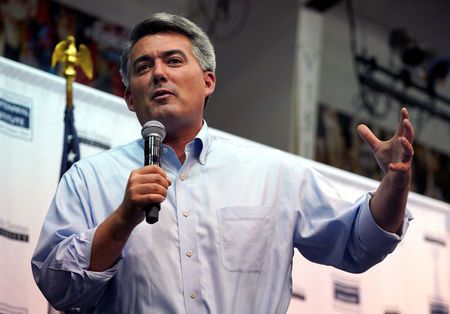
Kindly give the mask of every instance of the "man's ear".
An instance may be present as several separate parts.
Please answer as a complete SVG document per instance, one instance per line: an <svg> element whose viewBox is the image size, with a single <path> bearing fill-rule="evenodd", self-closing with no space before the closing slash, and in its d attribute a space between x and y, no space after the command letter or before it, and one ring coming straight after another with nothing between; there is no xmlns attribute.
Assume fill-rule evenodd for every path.
<svg viewBox="0 0 450 314"><path fill-rule="evenodd" d="M207 97L211 95L214 92L216 80L216 77L214 73L210 71L206 71L204 74L205 90L205 97Z"/></svg>
<svg viewBox="0 0 450 314"><path fill-rule="evenodd" d="M133 112L135 112L135 108L133 104L133 100L131 94L131 90L130 92L129 88L126 88L124 92L124 98L127 104L128 109Z"/></svg>

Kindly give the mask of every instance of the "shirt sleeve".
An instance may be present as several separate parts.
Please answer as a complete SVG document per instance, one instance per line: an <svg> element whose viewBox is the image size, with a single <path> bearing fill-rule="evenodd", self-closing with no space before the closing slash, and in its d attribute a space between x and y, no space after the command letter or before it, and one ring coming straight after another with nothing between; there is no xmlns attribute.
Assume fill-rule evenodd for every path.
<svg viewBox="0 0 450 314"><path fill-rule="evenodd" d="M369 204L372 197L372 193L368 193L364 196L355 230L357 237L360 241L363 248L374 255L382 255L390 253L395 249L397 245L403 238L409 225L409 221L413 219L411 214L407 208L402 225L398 233L391 233L378 226L372 215Z"/></svg>
<svg viewBox="0 0 450 314"><path fill-rule="evenodd" d="M91 210L86 187L75 164L62 178L59 185L42 228L38 244L32 258L32 270L35 281L52 306L59 310L81 307L90 307L96 305L104 292L109 281L117 272L121 263L120 259L111 269L101 272L95 272L87 270L90 263L92 241L97 227L93 222L90 214Z"/></svg>
<svg viewBox="0 0 450 314"><path fill-rule="evenodd" d="M363 272L382 260L394 250L403 237L411 219L411 215L408 210L405 215L403 224L399 234L395 234L387 232L378 226L372 216L369 206L371 194L367 193L353 203L343 200L339 195L334 187L320 174L311 169L305 172L298 196L297 212L294 233L294 246L298 248L301 254L311 261L332 266L349 272L358 273Z"/></svg>

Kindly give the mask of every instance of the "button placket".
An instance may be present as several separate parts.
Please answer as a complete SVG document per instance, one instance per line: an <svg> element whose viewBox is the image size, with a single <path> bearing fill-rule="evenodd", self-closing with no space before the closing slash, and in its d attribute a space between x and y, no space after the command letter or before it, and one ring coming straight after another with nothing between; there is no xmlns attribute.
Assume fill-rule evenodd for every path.
<svg viewBox="0 0 450 314"><path fill-rule="evenodd" d="M196 220L194 216L191 217L192 212L190 206L194 206L194 202L192 198L189 184L188 175L192 170L190 166L195 167L191 160L187 158L179 173L175 186L177 199L176 203L178 223L179 239L180 246L182 275L184 296L186 301L185 304L187 313L198 313L202 312L202 303L197 301L201 300L200 286L201 268L198 260L197 251Z"/></svg>

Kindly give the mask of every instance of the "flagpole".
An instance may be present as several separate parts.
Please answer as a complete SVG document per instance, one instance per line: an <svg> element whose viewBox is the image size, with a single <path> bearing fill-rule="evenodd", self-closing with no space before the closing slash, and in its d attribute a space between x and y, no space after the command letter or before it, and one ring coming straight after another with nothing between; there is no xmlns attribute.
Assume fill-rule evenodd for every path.
<svg viewBox="0 0 450 314"><path fill-rule="evenodd" d="M73 107L73 88L74 76L66 76L66 108L68 109Z"/></svg>
<svg viewBox="0 0 450 314"><path fill-rule="evenodd" d="M66 79L66 103L64 119L64 137L63 150L60 173L60 179L71 166L74 163L80 159L79 141L75 127L73 111L74 107L73 100L73 82L75 81L76 73L76 67L79 66L90 80L93 76L93 71L92 58L89 50L85 45L81 44L78 52L75 42L75 38L72 36L68 36L67 39L58 43L55 48L52 55L52 67L55 67L59 62L63 67L63 74Z"/></svg>

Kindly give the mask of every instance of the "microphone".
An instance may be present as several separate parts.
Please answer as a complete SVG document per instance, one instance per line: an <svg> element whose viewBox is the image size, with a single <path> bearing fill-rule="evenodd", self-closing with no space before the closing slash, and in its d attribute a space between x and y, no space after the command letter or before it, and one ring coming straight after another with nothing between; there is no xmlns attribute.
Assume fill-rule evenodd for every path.
<svg viewBox="0 0 450 314"><path fill-rule="evenodd" d="M141 133L144 140L144 165L155 165L160 166L160 150L161 144L164 139L166 135L166 131L164 125L158 121L152 120L145 123L142 129ZM160 203L152 203L145 206L146 222L150 224L156 223L159 219Z"/></svg>

